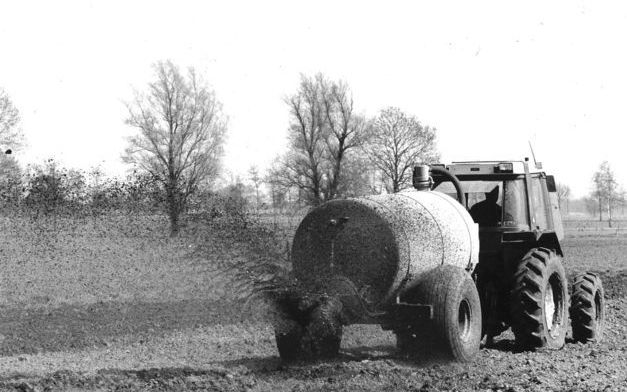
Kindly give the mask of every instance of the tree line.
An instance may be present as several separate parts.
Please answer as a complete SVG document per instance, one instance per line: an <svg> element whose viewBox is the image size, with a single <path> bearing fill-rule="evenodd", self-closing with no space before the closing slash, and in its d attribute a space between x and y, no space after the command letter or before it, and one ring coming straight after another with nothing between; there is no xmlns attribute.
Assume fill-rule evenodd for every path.
<svg viewBox="0 0 627 392"><path fill-rule="evenodd" d="M590 193L581 199L573 200L571 196L571 190L569 186L563 183L557 183L557 196L560 209L563 213L569 214L571 210L570 206L572 202L579 205L589 214L594 217L598 217L599 221L607 220L609 227L611 227L617 215L617 211L620 207L623 217L624 215L624 209L627 204L627 193L621 184L617 180L615 172L608 161L604 161L599 164L591 179Z"/></svg>
<svg viewBox="0 0 627 392"><path fill-rule="evenodd" d="M383 192L396 192L411 185L411 169L414 164L435 162L439 157L435 141L436 129L420 122L415 116L407 114L395 107L384 108L375 118L368 119L357 110L350 87L344 82L330 80L321 73L311 77L302 75L298 91L284 99L289 109L290 123L288 131L288 151L277 158L266 176L273 195L297 190L298 199L314 206L333 198Z"/></svg>
<svg viewBox="0 0 627 392"><path fill-rule="evenodd" d="M38 204L50 211L67 204L92 205L99 200L131 200L140 190L144 195L144 201L159 205L169 218L171 235L175 236L179 232L181 214L189 210L195 195L208 194L222 170L220 164L228 127L227 118L214 91L203 77L193 68L182 70L169 60L154 64L154 79L143 89L137 90L127 105L126 124L136 130L130 138L122 159L132 167L134 175L116 183L106 183L105 190L96 190L97 174L61 168L51 160L43 165L30 167L23 174L13 155L1 155L0 160L4 199L24 206ZM352 91L346 82L331 80L321 73L313 76L302 75L297 91L284 99L290 120L288 132L289 147L263 175L253 166L249 175L255 189L256 206L260 205L260 187L267 184L274 205L293 194L300 203L315 205L334 198L382 192L396 192L410 185L412 164L437 160L438 154L435 143L436 129L422 123L414 116L393 107L383 109L374 119L364 116L354 102ZM22 148L23 135L19 125L19 113L5 92L0 89L0 147L16 152ZM227 191L237 195L238 188L236 183Z"/></svg>
<svg viewBox="0 0 627 392"><path fill-rule="evenodd" d="M608 161L603 161L597 170L593 175L592 180L592 189L590 195L585 199L586 205L589 210L594 210L598 211L599 221L603 221L603 213L606 212L609 227L612 227L612 223L615 216L616 209L620 206L624 206L626 201L626 192L618 182L615 174Z"/></svg>
<svg viewBox="0 0 627 392"><path fill-rule="evenodd" d="M227 118L214 91L203 77L193 68L182 70L169 60L154 64L154 79L144 88L136 91L132 99L128 101L126 123L137 132L130 137L122 159L130 165L132 174L121 180L105 179L96 186L105 175L61 168L53 160L21 170L14 156L24 145L19 112L6 93L0 89L0 147L5 154L0 154L0 175L3 202L26 206L40 205L42 211L55 210L64 205L138 205L140 199L144 209L158 206L169 218L171 235L179 232L181 214L198 207L198 201L210 194L222 169L220 164L228 128ZM411 186L411 172L414 164L438 162L439 155L436 144L436 128L422 123L414 116L394 107L383 108L374 118L367 118L356 104L350 86L344 81L331 79L320 73L312 76L302 75L296 91L284 98L289 123L287 150L275 158L270 168L263 174L255 165L249 169L249 187L240 180L232 181L222 192L228 199L239 200L233 205L244 205L246 197L254 200L257 210L262 204L263 187L267 187L271 204L276 207L289 202L314 206L334 198L385 192L395 192ZM591 194L583 200L588 210L603 220L605 215L611 226L617 207L625 205L625 194L608 162L603 162L593 176ZM568 212L571 195L568 185L558 184L558 200L562 209Z"/></svg>

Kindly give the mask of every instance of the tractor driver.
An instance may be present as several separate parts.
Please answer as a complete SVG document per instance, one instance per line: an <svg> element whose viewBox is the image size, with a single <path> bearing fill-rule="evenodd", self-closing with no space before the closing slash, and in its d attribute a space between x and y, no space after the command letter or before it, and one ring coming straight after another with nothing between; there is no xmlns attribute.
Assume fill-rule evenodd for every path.
<svg viewBox="0 0 627 392"><path fill-rule="evenodd" d="M502 215L502 207L497 203L499 194L499 187L497 186L492 191L485 193L486 199L475 204L470 208L470 213L474 221L481 226L494 227L500 222Z"/></svg>

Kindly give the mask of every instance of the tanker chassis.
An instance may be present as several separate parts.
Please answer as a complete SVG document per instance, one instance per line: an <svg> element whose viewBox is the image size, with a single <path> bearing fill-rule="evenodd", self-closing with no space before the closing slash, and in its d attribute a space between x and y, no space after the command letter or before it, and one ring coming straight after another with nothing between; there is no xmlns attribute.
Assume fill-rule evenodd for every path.
<svg viewBox="0 0 627 392"><path fill-rule="evenodd" d="M449 165L415 166L413 188L399 193L329 201L311 210L301 222L294 236L291 255L295 283L276 292L277 316L274 323L277 346L282 360L335 357L339 351L343 326L360 323L375 323L395 333L399 351L441 356L458 361L470 361L479 349L482 339L489 345L495 336L511 327L520 349L560 348L564 345L570 311L573 339L580 342L599 341L602 337L604 318L603 286L597 274L585 273L575 278L571 298L562 262L564 255L560 245L563 234L554 178L537 169L532 171L526 161L462 162Z"/></svg>

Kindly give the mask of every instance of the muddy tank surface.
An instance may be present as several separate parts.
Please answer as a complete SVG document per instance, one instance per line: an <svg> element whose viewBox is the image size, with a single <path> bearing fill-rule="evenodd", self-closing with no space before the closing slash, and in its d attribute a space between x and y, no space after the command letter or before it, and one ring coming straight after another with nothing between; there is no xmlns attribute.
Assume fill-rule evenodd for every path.
<svg viewBox="0 0 627 392"><path fill-rule="evenodd" d="M292 250L292 259L295 275L302 285L316 292L332 289L345 299L351 297L345 304L357 302L369 312L376 312L391 303L425 273L440 265L448 264L471 271L478 262L479 243L477 226L468 213L456 200L445 194L433 191L408 190L396 194L380 195L361 198L330 201L314 209L303 219L295 234Z"/></svg>

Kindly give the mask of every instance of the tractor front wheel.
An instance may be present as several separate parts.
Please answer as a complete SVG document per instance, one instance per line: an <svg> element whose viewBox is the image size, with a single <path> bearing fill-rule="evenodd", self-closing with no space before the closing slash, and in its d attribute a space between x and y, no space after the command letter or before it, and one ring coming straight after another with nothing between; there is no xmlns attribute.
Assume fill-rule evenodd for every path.
<svg viewBox="0 0 627 392"><path fill-rule="evenodd" d="M544 347L556 349L563 347L567 328L568 290L564 269L561 262L561 258L552 250L545 248L535 248L528 252L521 261L514 276L514 284L511 297L511 312L512 328L518 345L523 349L532 349Z"/></svg>
<svg viewBox="0 0 627 392"><path fill-rule="evenodd" d="M590 341L601 342L605 318L604 301L604 292L601 280L596 274L590 273L584 273L576 277L574 282L570 312L573 336L573 340L584 343Z"/></svg>

